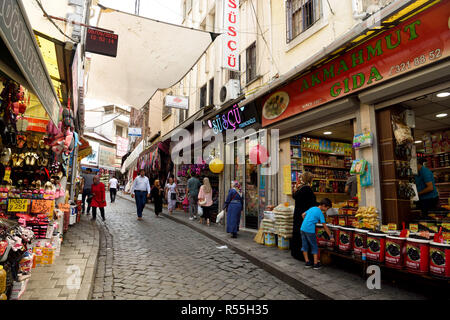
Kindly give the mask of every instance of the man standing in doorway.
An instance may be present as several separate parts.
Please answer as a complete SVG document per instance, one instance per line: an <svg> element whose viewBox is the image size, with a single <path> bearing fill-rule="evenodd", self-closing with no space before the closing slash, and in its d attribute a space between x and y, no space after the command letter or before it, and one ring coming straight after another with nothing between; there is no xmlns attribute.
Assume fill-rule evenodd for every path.
<svg viewBox="0 0 450 320"><path fill-rule="evenodd" d="M115 201L117 191L118 187L118 181L113 175L112 177L109 181L109 185L110 195L111 203L114 203Z"/></svg>
<svg viewBox="0 0 450 320"><path fill-rule="evenodd" d="M193 220L197 218L198 204L198 198L199 188L201 187L201 183L200 182L197 178L195 173L194 172L189 180L188 179L187 186L187 194L189 201L189 210L190 216L189 220Z"/></svg>
<svg viewBox="0 0 450 320"><path fill-rule="evenodd" d="M417 160L418 173L415 177L415 181L417 188L419 199L418 205L421 210L423 218L427 216L430 210L435 210L439 205L439 195L436 188L434 176L432 171L423 165L427 159L423 158Z"/></svg>
<svg viewBox="0 0 450 320"><path fill-rule="evenodd" d="M130 193L132 198L136 197L135 198L136 203L138 220L142 220L142 213L146 203L146 199L150 196L150 185L148 177L145 176L145 170L141 168L140 174L134 181L132 185Z"/></svg>
<svg viewBox="0 0 450 320"><path fill-rule="evenodd" d="M86 170L87 172L81 175L82 179L83 179L81 189L82 187L82 212L84 215L85 211L85 201L87 197L88 208L87 209L87 215L91 214L90 213L90 207L91 209L90 203L92 198L91 193L91 189L95 175L92 173L92 169L91 168L87 168Z"/></svg>

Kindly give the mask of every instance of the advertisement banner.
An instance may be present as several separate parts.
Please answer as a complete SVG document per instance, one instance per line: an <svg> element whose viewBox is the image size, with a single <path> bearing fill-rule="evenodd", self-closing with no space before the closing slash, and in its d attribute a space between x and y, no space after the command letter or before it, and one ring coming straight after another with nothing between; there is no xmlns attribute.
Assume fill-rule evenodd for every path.
<svg viewBox="0 0 450 320"><path fill-rule="evenodd" d="M224 50L223 55L223 62L222 64L224 68L234 71L239 71L239 35L237 30L239 29L239 0L224 0L224 28L226 32L223 36L223 46Z"/></svg>
<svg viewBox="0 0 450 320"><path fill-rule="evenodd" d="M89 143L89 144L92 149L92 151L90 155L86 157L81 160L81 165L98 166L99 150L99 143L91 140L86 139Z"/></svg>
<svg viewBox="0 0 450 320"><path fill-rule="evenodd" d="M141 137L142 135L142 129L140 128L128 128L128 136L130 136Z"/></svg>
<svg viewBox="0 0 450 320"><path fill-rule="evenodd" d="M180 96L169 96L169 95L165 97L164 103L165 107L175 108L179 109L188 110L189 108L189 101L188 97Z"/></svg>
<svg viewBox="0 0 450 320"><path fill-rule="evenodd" d="M320 67L313 69L296 80L272 94L263 98L262 121L263 127L324 104L413 71L446 58L450 56L450 30L448 24L448 12L450 12L450 1L445 1L432 7L357 46L341 55L334 58Z"/></svg>
<svg viewBox="0 0 450 320"><path fill-rule="evenodd" d="M128 139L117 136L116 139L116 156L119 157L123 157L128 151L128 145L129 141Z"/></svg>
<svg viewBox="0 0 450 320"><path fill-rule="evenodd" d="M110 167L115 167L116 159L116 149L111 147L103 146L105 145L100 145L99 150L99 166Z"/></svg>

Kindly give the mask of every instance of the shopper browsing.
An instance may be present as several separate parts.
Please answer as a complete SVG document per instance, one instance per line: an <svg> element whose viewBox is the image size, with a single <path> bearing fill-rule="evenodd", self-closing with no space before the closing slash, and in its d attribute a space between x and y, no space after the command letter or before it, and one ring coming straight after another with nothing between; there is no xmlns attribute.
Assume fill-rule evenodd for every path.
<svg viewBox="0 0 450 320"><path fill-rule="evenodd" d="M189 210L190 216L189 220L193 220L197 218L198 204L198 197L199 189L201 186L201 184L195 173L192 173L192 177L188 180L187 185L187 194L189 201Z"/></svg>
<svg viewBox="0 0 450 320"><path fill-rule="evenodd" d="M118 180L113 176L109 181L109 185L110 195L111 203L114 203L115 201L117 191L118 187Z"/></svg>
<svg viewBox="0 0 450 320"><path fill-rule="evenodd" d="M325 219L324 215L326 211L332 207L332 202L327 198L323 198L320 202L318 206L308 209L303 215L303 222L301 226L302 248L303 253L305 260L305 267L308 268L312 267L317 270L321 268L321 264L318 260L318 247L316 235L315 231L316 223L322 223L326 232L330 237L331 241L334 241L333 236L330 230L325 223ZM308 254L309 250L313 254L314 264L309 260Z"/></svg>
<svg viewBox="0 0 450 320"><path fill-rule="evenodd" d="M138 220L142 220L142 213L145 206L147 197L149 197L150 193L150 185L148 177L145 176L145 170L141 169L140 174L133 182L131 189L131 197L133 198L136 196L135 202L136 201L137 212Z"/></svg>

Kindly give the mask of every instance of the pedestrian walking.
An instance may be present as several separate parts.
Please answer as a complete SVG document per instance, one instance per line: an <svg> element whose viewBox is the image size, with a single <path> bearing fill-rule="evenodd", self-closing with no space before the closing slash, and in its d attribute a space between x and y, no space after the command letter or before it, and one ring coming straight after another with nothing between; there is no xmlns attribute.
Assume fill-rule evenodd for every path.
<svg viewBox="0 0 450 320"><path fill-rule="evenodd" d="M161 186L159 180L155 180L153 188L151 190L150 196L153 201L154 205L155 214L158 218L160 216L159 215L162 211L163 199L164 191Z"/></svg>
<svg viewBox="0 0 450 320"><path fill-rule="evenodd" d="M115 201L117 191L119 182L118 181L113 175L112 177L109 181L109 185L110 195L111 203L114 203Z"/></svg>
<svg viewBox="0 0 450 320"><path fill-rule="evenodd" d="M81 189L83 190L82 193L82 212L84 215L85 211L85 201L87 200L88 207L87 210L87 215L91 214L90 213L91 203L92 198L91 189L93 182L94 175L91 168L87 168L85 173L81 175L82 181Z"/></svg>
<svg viewBox="0 0 450 320"><path fill-rule="evenodd" d="M203 213L202 217L200 219L200 223L206 222L207 226L210 226L211 206L213 205L212 194L212 188L209 180L206 176L203 180L203 184L200 188L198 198L198 202L202 209Z"/></svg>
<svg viewBox="0 0 450 320"><path fill-rule="evenodd" d="M304 172L299 178L294 188L293 197L295 201L295 205L293 221L293 233L290 245L291 253L292 257L300 261L304 259L301 249L302 247L302 240L301 233L300 229L303 221L302 214L312 207L317 205L316 197L311 187L313 177L312 173L308 172Z"/></svg>
<svg viewBox="0 0 450 320"><path fill-rule="evenodd" d="M138 220L142 220L142 213L146 203L146 199L150 196L150 186L148 177L145 176L145 169L140 169L140 175L136 177L132 184L130 193L132 198L135 198L136 203Z"/></svg>
<svg viewBox="0 0 450 320"><path fill-rule="evenodd" d="M198 207L198 197L199 189L201 185L200 181L197 178L195 173L192 173L192 177L188 180L187 185L187 194L189 201L189 210L190 216L189 220L192 220L197 219Z"/></svg>
<svg viewBox="0 0 450 320"><path fill-rule="evenodd" d="M165 193L168 204L168 210L170 215L172 215L173 211L176 207L178 192L177 184L175 183L173 178L171 177L170 177L167 184L166 185L165 189L166 189Z"/></svg>
<svg viewBox="0 0 450 320"><path fill-rule="evenodd" d="M237 238L237 232L239 231L239 227L241 215L241 212L243 208L243 199L241 191L241 187L238 181L233 181L231 185L231 189L229 190L227 198L223 209L227 211L227 222L226 220L227 228L227 233L231 233L233 238Z"/></svg>
<svg viewBox="0 0 450 320"><path fill-rule="evenodd" d="M106 206L105 185L104 184L100 182L100 178L99 176L95 176L93 180L94 181L91 190L93 197L91 202L92 212L92 221L96 221L97 208L99 208L101 215L103 221L105 221L105 211L104 209Z"/></svg>

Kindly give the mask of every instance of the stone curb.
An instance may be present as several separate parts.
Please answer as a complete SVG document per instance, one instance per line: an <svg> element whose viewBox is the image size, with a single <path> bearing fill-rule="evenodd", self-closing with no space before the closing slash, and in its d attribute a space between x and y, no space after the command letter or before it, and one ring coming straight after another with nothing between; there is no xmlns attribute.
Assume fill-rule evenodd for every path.
<svg viewBox="0 0 450 320"><path fill-rule="evenodd" d="M284 269L269 262L263 260L247 251L247 250L225 239L216 236L184 220L167 214L163 212L162 215L171 220L184 225L223 245L225 245L240 255L246 258L254 264L273 275L282 281L293 287L303 294L307 295L310 298L317 300L332 300L334 299L327 294L314 288L311 284L292 276ZM117 194L117 196L134 203L134 201L121 195ZM148 211L153 211L152 209L145 207ZM245 230L240 232L246 232Z"/></svg>
<svg viewBox="0 0 450 320"><path fill-rule="evenodd" d="M91 249L88 261L85 270L80 289L77 294L76 300L90 300L92 297L95 277L97 269L99 251L100 243L100 237L99 226L95 222L94 233L94 243Z"/></svg>

